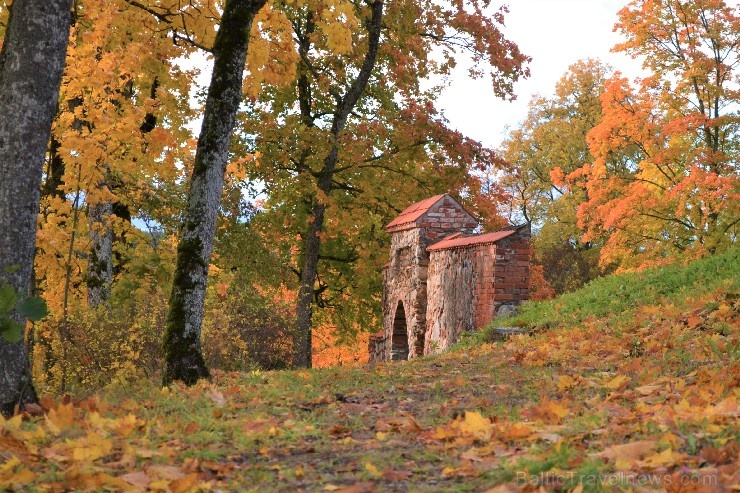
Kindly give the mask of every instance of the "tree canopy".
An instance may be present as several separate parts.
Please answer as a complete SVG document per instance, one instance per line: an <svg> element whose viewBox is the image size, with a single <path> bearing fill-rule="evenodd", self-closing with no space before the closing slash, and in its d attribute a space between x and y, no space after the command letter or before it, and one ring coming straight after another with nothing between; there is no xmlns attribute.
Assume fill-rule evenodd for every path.
<svg viewBox="0 0 740 493"><path fill-rule="evenodd" d="M272 0L255 9L249 32L239 34L249 47L244 60L229 58L231 109L216 108L217 121L234 110L233 125L213 127L207 113L225 98L211 97L198 76L235 52L235 45L218 46L229 7L257 6L252 1L78 0L73 2L69 45L41 180L31 288L47 302L51 316L26 332L32 367L41 388L65 389L139 375L162 378L164 327L186 312L194 316L185 325L199 333L190 346L202 351L203 365L241 369L325 363L315 349L329 341L344 343L325 360L361 361L366 350L356 337L380 329L381 285L389 238L383 227L409 204L438 193L452 193L490 229L529 221L533 227L533 263L541 296L574 290L589 280L617 269L628 270L720 253L736 242L738 218L738 9L718 0L627 1L618 14L619 50L643 61L646 75L633 81L596 59L574 62L550 94L533 98L528 115L495 150L460 133L447 120L439 98L459 63L470 66L469 77L488 78L493 95L513 100L517 81L530 76L527 57L505 33L507 9L489 1L425 0ZM176 280L191 280L199 295L177 300ZM197 200L198 177L205 169L212 180ZM0 6L0 36L9 28L7 6ZM200 242L191 263L182 262L192 241ZM218 150L206 151L208 138L219 142ZM237 16L237 30L247 27L246 18Z"/></svg>

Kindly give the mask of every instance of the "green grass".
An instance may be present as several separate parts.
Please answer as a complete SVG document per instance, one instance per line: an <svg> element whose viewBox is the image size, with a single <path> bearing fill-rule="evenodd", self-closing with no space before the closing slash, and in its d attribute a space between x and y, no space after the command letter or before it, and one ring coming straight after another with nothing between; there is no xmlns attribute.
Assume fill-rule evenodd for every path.
<svg viewBox="0 0 740 493"><path fill-rule="evenodd" d="M570 325L582 323L588 319L609 317L614 321L633 317L636 307L660 304L675 304L681 306L687 298L691 298L715 291L723 286L728 291L737 291L740 278L740 249L736 247L725 253L696 261L686 265L676 265L598 278L580 289L551 300L525 303L521 306L519 314L509 323L518 326L547 328L558 325Z"/></svg>

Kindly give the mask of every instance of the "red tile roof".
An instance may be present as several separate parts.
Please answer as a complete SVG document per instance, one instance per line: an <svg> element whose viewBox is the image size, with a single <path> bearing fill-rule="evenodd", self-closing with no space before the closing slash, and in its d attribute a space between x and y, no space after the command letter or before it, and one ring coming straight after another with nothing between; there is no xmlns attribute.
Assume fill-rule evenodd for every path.
<svg viewBox="0 0 740 493"><path fill-rule="evenodd" d="M444 194L440 195L437 195L413 204L408 207L404 210L392 221L386 226L386 230L406 224L414 222L424 214L442 198L444 197Z"/></svg>
<svg viewBox="0 0 740 493"><path fill-rule="evenodd" d="M464 233L460 232L457 232L453 233L444 237L441 241L454 239L462 235Z"/></svg>
<svg viewBox="0 0 740 493"><path fill-rule="evenodd" d="M427 251L441 250L462 247L477 244L494 243L517 232L516 228L511 230L507 230L491 232L472 236L458 237L448 239L444 239L428 247Z"/></svg>

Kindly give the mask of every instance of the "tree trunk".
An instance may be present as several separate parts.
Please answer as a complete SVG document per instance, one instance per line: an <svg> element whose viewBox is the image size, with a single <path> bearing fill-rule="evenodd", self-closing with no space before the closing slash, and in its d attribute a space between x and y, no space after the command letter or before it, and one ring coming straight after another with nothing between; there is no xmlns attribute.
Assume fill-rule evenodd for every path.
<svg viewBox="0 0 740 493"><path fill-rule="evenodd" d="M202 356L200 338L208 271L228 156L229 146L236 115L241 100L243 75L248 47L250 28L256 14L265 5L267 0L228 0L225 5L218 32L213 46L214 66L205 106L204 117L198 142L188 201L178 244L173 286L169 303L164 345L165 361L163 380L166 385L178 379L189 385L202 378L209 378L209 373Z"/></svg>
<svg viewBox="0 0 740 493"><path fill-rule="evenodd" d="M22 298L29 292L32 273L42 173L64 65L70 25L70 0L16 0L10 7L10 17L0 58L0 173L0 280L12 286ZM37 400L32 384L25 341L10 343L0 337L0 412L7 417L13 413L15 406ZM25 320L15 314L16 322L25 324Z"/></svg>
<svg viewBox="0 0 740 493"><path fill-rule="evenodd" d="M305 239L300 285L297 298L296 317L296 334L294 342L294 366L310 368L312 364L312 344L311 323L315 281L317 276L320 250L320 236L323 226L326 205L315 198L312 213L312 220L309 224ZM377 0L371 4L372 14L368 28L368 49L359 72L352 85L343 97L335 96L337 103L332 124L331 134L333 139L333 145L324 162L317 187L327 198L332 190L339 149L338 144L339 136L346 126L350 114L366 87L375 65L379 45L383 10L383 0Z"/></svg>
<svg viewBox="0 0 740 493"><path fill-rule="evenodd" d="M93 307L100 306L108 300L110 293L112 278L113 241L113 232L109 223L110 218L113 212L113 203L109 200L105 200L100 203L89 206L88 218L90 225L90 238L92 245L89 260L86 280L87 286L87 298L88 306ZM101 186L105 186L104 182Z"/></svg>
<svg viewBox="0 0 740 493"><path fill-rule="evenodd" d="M63 176L64 178L65 164L60 153L60 149L61 145L59 141L52 136L50 146L46 178L42 186L41 197L58 197L64 200L64 193L60 188L64 183Z"/></svg>

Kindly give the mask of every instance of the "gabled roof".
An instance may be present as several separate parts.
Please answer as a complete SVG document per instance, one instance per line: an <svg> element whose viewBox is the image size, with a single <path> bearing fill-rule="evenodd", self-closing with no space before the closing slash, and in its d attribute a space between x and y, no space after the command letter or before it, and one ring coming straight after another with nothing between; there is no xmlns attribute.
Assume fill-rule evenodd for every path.
<svg viewBox="0 0 740 493"><path fill-rule="evenodd" d="M476 235L444 239L428 247L426 251L431 251L457 248L480 244L487 244L494 243L517 232L517 228L513 228L515 229L497 231Z"/></svg>
<svg viewBox="0 0 740 493"><path fill-rule="evenodd" d="M386 225L385 229L389 232L394 232L412 228L420 225L419 220L426 214L439 205L443 205L444 199L449 199L456 207L470 218L470 221L465 221L471 223L478 224L477 220L456 200L448 194L440 194L413 204L402 211L396 218ZM465 227L475 227L469 224Z"/></svg>
<svg viewBox="0 0 740 493"><path fill-rule="evenodd" d="M443 198L445 194L437 195L413 204L405 209L393 220L386 226L386 230L410 223L413 223L423 215L441 199Z"/></svg>

